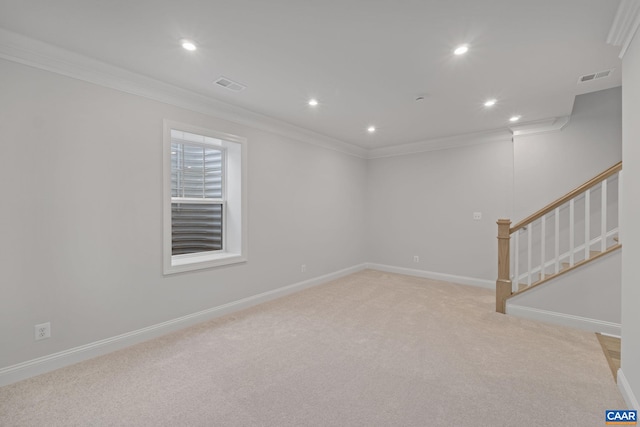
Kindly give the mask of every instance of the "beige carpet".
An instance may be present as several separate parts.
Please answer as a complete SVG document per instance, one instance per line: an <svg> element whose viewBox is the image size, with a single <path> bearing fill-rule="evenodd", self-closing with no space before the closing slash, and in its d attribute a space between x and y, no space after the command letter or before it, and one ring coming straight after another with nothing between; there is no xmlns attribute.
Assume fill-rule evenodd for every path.
<svg viewBox="0 0 640 427"><path fill-rule="evenodd" d="M604 426L604 410L625 408L595 335L493 313L493 292L483 289L367 270L312 289L114 353L15 384L0 388L0 426L435 426Z"/></svg>

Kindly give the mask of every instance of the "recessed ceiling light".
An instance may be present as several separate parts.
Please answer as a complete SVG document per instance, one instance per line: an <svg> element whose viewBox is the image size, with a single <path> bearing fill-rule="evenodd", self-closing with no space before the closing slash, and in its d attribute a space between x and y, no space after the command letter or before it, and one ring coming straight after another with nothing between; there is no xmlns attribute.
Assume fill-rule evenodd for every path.
<svg viewBox="0 0 640 427"><path fill-rule="evenodd" d="M185 39L181 41L181 44L183 48L189 51L194 51L198 48L197 47L194 42Z"/></svg>
<svg viewBox="0 0 640 427"><path fill-rule="evenodd" d="M311 99L308 101L308 105L311 106L316 106L318 105L318 101L315 99Z"/></svg>
<svg viewBox="0 0 640 427"><path fill-rule="evenodd" d="M516 122L522 117L519 115L513 115L515 116L510 117L509 121L512 122Z"/></svg>
<svg viewBox="0 0 640 427"><path fill-rule="evenodd" d="M485 107L491 107L495 105L497 101L496 99L488 99L484 104Z"/></svg>
<svg viewBox="0 0 640 427"><path fill-rule="evenodd" d="M456 55L462 55L468 52L469 48L469 46L465 44L463 45L461 45L456 48L453 53Z"/></svg>
<svg viewBox="0 0 640 427"><path fill-rule="evenodd" d="M367 129L368 132L371 133L375 132L376 130L375 126L369 126Z"/></svg>

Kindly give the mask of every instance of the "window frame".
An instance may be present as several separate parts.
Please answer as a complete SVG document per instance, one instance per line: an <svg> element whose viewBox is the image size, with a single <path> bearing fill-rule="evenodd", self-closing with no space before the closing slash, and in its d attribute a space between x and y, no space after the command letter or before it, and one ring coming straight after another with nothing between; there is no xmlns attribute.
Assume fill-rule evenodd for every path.
<svg viewBox="0 0 640 427"><path fill-rule="evenodd" d="M163 124L163 271L165 275L182 272L216 267L248 261L247 248L247 197L246 138L235 135L164 119ZM172 197L171 178L171 160L172 130L180 131L220 140L221 145L195 142L192 145L212 146L223 152L222 177L223 186L222 249L220 250L174 255L172 253L172 206L176 198ZM185 203L192 203L187 199L181 199ZM200 199L197 203L203 203Z"/></svg>

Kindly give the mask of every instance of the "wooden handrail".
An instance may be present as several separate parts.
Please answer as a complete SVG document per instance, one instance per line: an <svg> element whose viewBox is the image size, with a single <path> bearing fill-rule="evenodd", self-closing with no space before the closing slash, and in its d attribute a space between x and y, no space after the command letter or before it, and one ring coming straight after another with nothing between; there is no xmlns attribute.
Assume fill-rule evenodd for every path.
<svg viewBox="0 0 640 427"><path fill-rule="evenodd" d="M560 198L533 214L519 222L517 224L510 228L510 235L522 228L533 222L582 193L618 172L622 170L622 162L619 162L605 171L571 191L564 196Z"/></svg>

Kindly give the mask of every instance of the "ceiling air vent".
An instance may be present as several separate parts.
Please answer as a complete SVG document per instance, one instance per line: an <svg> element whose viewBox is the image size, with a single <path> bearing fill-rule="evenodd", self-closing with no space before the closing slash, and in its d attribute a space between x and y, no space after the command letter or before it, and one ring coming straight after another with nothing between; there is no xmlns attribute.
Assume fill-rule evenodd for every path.
<svg viewBox="0 0 640 427"><path fill-rule="evenodd" d="M237 92L244 90L246 86L222 76L222 77L218 78L214 83L220 86L232 91Z"/></svg>
<svg viewBox="0 0 640 427"><path fill-rule="evenodd" d="M582 83L602 78L608 77L614 70L615 69L608 69L610 70L606 70L595 73L590 74L581 76L578 81L578 83Z"/></svg>

